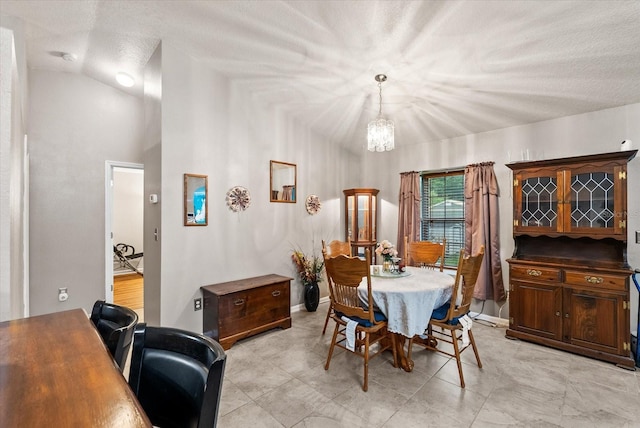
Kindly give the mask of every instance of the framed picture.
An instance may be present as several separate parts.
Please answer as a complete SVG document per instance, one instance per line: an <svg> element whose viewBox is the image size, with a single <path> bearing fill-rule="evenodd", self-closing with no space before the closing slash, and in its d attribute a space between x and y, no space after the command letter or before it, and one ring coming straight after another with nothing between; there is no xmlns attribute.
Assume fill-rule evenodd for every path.
<svg viewBox="0 0 640 428"><path fill-rule="evenodd" d="M208 223L208 175L184 174L184 226L206 226Z"/></svg>

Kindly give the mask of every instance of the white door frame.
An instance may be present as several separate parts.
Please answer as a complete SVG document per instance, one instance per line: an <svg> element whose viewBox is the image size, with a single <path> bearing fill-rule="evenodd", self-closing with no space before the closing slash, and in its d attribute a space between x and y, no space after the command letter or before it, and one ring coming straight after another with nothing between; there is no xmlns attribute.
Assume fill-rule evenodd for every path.
<svg viewBox="0 0 640 428"><path fill-rule="evenodd" d="M105 163L105 249L105 301L113 303L113 232L112 228L113 216L113 177L115 168L126 168L144 170L143 164L125 162L111 161L106 160Z"/></svg>

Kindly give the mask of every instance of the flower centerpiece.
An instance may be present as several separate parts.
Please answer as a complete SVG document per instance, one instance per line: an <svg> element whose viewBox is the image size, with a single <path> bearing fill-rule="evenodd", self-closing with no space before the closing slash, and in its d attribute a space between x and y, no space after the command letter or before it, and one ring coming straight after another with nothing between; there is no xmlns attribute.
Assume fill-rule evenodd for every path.
<svg viewBox="0 0 640 428"><path fill-rule="evenodd" d="M315 311L319 303L319 289L318 284L322 279L321 275L324 264L323 258L315 255L307 256L300 250L294 250L291 256L296 268L299 277L305 288L304 296L306 309L311 312Z"/></svg>
<svg viewBox="0 0 640 428"><path fill-rule="evenodd" d="M392 258L397 256L398 253L393 244L387 240L384 240L378 244L375 250L375 254L383 256L383 270L388 272L392 265Z"/></svg>

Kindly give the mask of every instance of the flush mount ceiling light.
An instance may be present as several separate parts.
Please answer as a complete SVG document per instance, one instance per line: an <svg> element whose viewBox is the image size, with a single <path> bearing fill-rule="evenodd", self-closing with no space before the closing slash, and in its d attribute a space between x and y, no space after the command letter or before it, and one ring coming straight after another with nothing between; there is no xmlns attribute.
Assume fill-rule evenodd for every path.
<svg viewBox="0 0 640 428"><path fill-rule="evenodd" d="M135 82L134 78L130 75L124 72L118 72L116 75L116 80L121 86L128 87L132 87L135 83Z"/></svg>
<svg viewBox="0 0 640 428"><path fill-rule="evenodd" d="M368 124L367 141L368 139L368 150L380 152L393 150L395 145L394 140L394 122L387 120L382 116L381 103L382 105L382 94L381 83L387 80L387 76L383 74L377 74L374 79L378 82L379 92L379 113L377 118Z"/></svg>

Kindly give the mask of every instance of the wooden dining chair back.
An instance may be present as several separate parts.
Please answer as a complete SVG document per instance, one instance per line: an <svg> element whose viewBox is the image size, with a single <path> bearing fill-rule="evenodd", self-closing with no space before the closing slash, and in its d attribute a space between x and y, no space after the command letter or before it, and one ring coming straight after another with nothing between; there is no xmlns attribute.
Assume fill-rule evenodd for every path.
<svg viewBox="0 0 640 428"><path fill-rule="evenodd" d="M330 257L334 257L341 254L351 257L352 253L351 241L348 237L347 241L333 240L327 244L322 239L322 246L323 252L326 248L326 254ZM322 332L323 336L325 334L328 324L330 318L333 312L333 305L330 297L329 306ZM324 258L324 252L323 255Z"/></svg>
<svg viewBox="0 0 640 428"><path fill-rule="evenodd" d="M432 269L438 269L442 272L444 268L446 243L446 238L441 242L419 241L409 242L408 236L405 236L405 249L404 260L406 265L411 266L422 267Z"/></svg>
<svg viewBox="0 0 640 428"><path fill-rule="evenodd" d="M104 343L118 366L121 372L123 372L133 338L134 328L138 321L138 316L136 312L127 307L105 302L104 300L99 300L94 303L90 319L100 335Z"/></svg>
<svg viewBox="0 0 640 428"><path fill-rule="evenodd" d="M323 251L328 279L330 294L332 298L334 311L331 318L335 321L335 327L325 366L325 371L329 369L332 356L336 346L351 352L364 359L364 371L363 390L368 391L368 372L370 359L389 349L393 351L394 366L397 366L397 360L394 335L388 334L386 317L380 312L374 310L374 304L371 289L370 264L371 257L369 248L365 253L365 260L355 257L351 257L342 254L334 257L328 257L326 247ZM365 280L367 293L363 296L364 304L361 299L358 288ZM380 344L372 355L370 346Z"/></svg>
<svg viewBox="0 0 640 428"><path fill-rule="evenodd" d="M461 386L463 389L465 385L460 354L471 345L479 368L483 368L479 355L471 327L472 321L468 316L475 286L478 278L484 255L484 246L482 246L477 254L465 257L463 249L460 254L455 280L450 301L433 311L427 331L428 339L424 342L427 349L433 350L455 358L457 363ZM453 354L437 346L438 340L451 344L453 348ZM435 326L440 330L434 329Z"/></svg>

